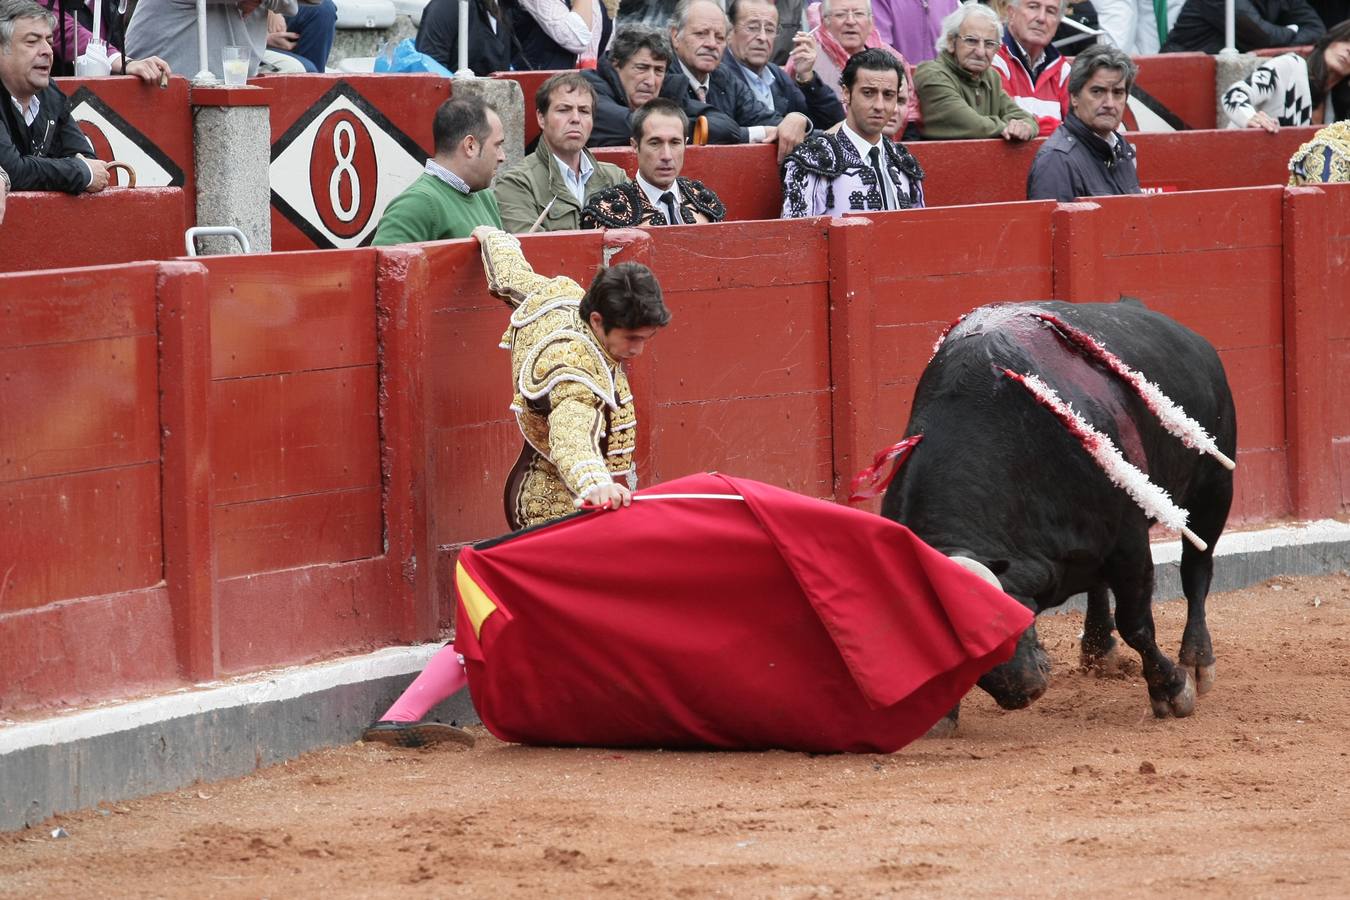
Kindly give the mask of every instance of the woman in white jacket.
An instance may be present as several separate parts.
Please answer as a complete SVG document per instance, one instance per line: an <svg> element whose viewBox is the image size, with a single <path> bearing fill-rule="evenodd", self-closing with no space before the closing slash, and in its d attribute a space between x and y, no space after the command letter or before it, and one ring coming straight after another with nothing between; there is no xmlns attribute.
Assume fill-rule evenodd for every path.
<svg viewBox="0 0 1350 900"><path fill-rule="evenodd" d="M1245 79L1232 85L1223 95L1222 102L1230 128L1262 128L1274 134L1282 124L1290 126L1316 124L1350 117L1350 109L1328 110L1328 94L1350 75L1350 19L1333 27L1317 42L1306 60L1297 53L1288 53L1266 60Z"/></svg>

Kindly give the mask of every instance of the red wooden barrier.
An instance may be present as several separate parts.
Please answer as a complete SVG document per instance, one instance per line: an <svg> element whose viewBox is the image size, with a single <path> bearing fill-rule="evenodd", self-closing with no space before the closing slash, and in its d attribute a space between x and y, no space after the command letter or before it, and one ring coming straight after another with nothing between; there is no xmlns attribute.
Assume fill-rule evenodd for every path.
<svg viewBox="0 0 1350 900"><path fill-rule="evenodd" d="M271 90L272 161L269 174L272 191L272 249L281 251L320 248L349 248L368 243L386 205L420 174L433 147L431 128L435 109L451 94L448 80L431 75L354 75L332 76L310 74L256 78L255 83Z"/></svg>
<svg viewBox="0 0 1350 900"><path fill-rule="evenodd" d="M141 188L131 189L114 188L97 194L72 195L43 192L19 192L7 196L5 220L0 225L0 272L27 271L172 258L183 253L185 229L183 190L179 188Z"/></svg>
<svg viewBox="0 0 1350 900"><path fill-rule="evenodd" d="M0 299L0 379L6 387L0 399L0 672L0 708L31 706L57 697L81 696L168 683L176 674L168 595L163 586L155 288L155 266L147 264L5 276Z"/></svg>
<svg viewBox="0 0 1350 900"><path fill-rule="evenodd" d="M1213 55L1198 53L1176 53L1140 56L1134 58L1139 67L1136 85L1151 97L1169 113L1178 118L1190 129L1214 129L1217 108L1216 65ZM1127 128L1134 128L1132 113L1127 119Z"/></svg>
<svg viewBox="0 0 1350 900"><path fill-rule="evenodd" d="M1325 231L1325 274L1321 283L1325 295L1324 318L1315 321L1327 339L1325 377L1333 459L1331 494L1342 513L1350 506L1350 374L1350 304L1350 292L1346 286L1346 273L1350 271L1350 185L1337 184L1320 187L1327 197L1324 211ZM1315 292L1318 286L1315 277L1310 275L1303 285ZM1304 240L1316 240L1315 232L1304 231Z"/></svg>
<svg viewBox="0 0 1350 900"><path fill-rule="evenodd" d="M702 181L716 193L726 207L728 222L779 218L782 207L781 183L776 157L776 148L768 145L711 145L686 147L683 176ZM632 177L636 176L637 167L636 152L629 148L601 148L594 151L597 158L620 166Z"/></svg>

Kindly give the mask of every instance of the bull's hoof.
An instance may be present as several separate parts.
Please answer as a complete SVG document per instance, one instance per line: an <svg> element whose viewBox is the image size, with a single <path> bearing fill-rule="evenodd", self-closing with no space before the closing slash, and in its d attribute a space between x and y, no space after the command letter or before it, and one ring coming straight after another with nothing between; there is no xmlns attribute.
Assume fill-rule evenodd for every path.
<svg viewBox="0 0 1350 900"><path fill-rule="evenodd" d="M1080 652L1080 663L1083 668L1101 677L1116 677L1122 674L1123 659L1117 645L1114 644L1102 653L1091 652L1084 646Z"/></svg>
<svg viewBox="0 0 1350 900"><path fill-rule="evenodd" d="M944 717L936 723L925 733L924 738L929 739L944 739L954 737L958 729L958 725L957 720L949 717Z"/></svg>
<svg viewBox="0 0 1350 900"><path fill-rule="evenodd" d="M1185 682L1182 688L1170 698L1150 698L1153 714L1158 718L1167 718L1171 716L1182 718L1190 716L1194 711L1196 699L1196 683L1189 670L1179 669L1184 673Z"/></svg>
<svg viewBox="0 0 1350 900"><path fill-rule="evenodd" d="M1208 665L1197 666L1195 670L1195 675L1196 691L1197 695L1203 695L1207 693L1212 689L1215 679L1215 665L1212 663Z"/></svg>

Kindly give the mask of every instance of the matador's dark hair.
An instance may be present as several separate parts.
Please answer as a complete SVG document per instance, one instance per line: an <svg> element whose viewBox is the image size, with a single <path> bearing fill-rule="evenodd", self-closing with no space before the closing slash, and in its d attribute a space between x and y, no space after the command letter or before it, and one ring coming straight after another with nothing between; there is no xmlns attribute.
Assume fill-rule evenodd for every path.
<svg viewBox="0 0 1350 900"><path fill-rule="evenodd" d="M618 328L634 329L650 327L663 327L671 321L671 311L665 306L660 285L649 268L639 263L625 262L603 269L596 275L580 305L580 315L588 321L592 312L600 313L605 332Z"/></svg>

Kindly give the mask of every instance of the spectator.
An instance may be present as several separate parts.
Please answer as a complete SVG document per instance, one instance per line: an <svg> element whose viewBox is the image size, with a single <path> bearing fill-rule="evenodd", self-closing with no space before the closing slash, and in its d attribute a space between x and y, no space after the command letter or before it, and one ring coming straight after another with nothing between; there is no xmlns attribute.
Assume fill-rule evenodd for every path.
<svg viewBox="0 0 1350 900"><path fill-rule="evenodd" d="M250 48L248 76L255 76L266 49L268 11L291 15L297 11L297 0L238 0L206 4L206 20L208 59L199 60L196 6L181 0L139 0L127 27L126 51L134 60L160 56L175 72L195 74L205 68L223 80L224 74L221 47L238 46ZM309 5L319 0L298 0Z"/></svg>
<svg viewBox="0 0 1350 900"><path fill-rule="evenodd" d="M781 67L770 61L774 37L778 32L778 11L772 0L731 0L729 11L732 27L723 67L731 74L739 74L758 100L781 117L795 112L807 116L815 128L828 128L843 120L844 111L835 92L828 87L814 70L817 48L814 39L807 33L800 33L792 52L797 76L790 78Z"/></svg>
<svg viewBox="0 0 1350 900"><path fill-rule="evenodd" d="M1095 31L1101 29L1097 11L1091 0L1063 0L1061 24L1051 42L1063 53L1071 56L1083 48L1097 42L1096 36L1074 27L1070 22L1075 22Z"/></svg>
<svg viewBox="0 0 1350 900"><path fill-rule="evenodd" d="M1132 194L1141 193L1135 167L1135 151L1118 132L1137 68L1125 52L1108 45L1094 45L1077 56L1071 69L1069 84L1071 108L1062 125L1045 141L1034 158L1028 177L1027 199L1054 199L1065 202L1081 197Z"/></svg>
<svg viewBox="0 0 1350 900"><path fill-rule="evenodd" d="M112 42L114 26L120 19L115 15L109 0L94 0L88 3L80 2L74 13L66 11L69 4L60 0L38 0L52 13L59 16L54 29L56 40L54 49L55 59L53 75L73 75L75 59L86 53L89 44L95 37L91 30L93 26L92 2L104 2L99 39L104 41L111 75L131 75L148 82L155 82L171 73L167 64L157 57L128 61Z"/></svg>
<svg viewBox="0 0 1350 900"><path fill-rule="evenodd" d="M507 480L503 496L508 526L513 530L542 525L572 513L583 501L606 510L629 506L636 483L636 409L622 362L636 358L671 318L658 281L648 268L632 261L601 269L587 291L569 277L536 275L516 238L482 225L472 235L480 242L488 289L513 307L503 346L511 351L513 408L523 439L521 453ZM444 743L473 745L473 735L449 724L420 721L435 706L468 685L462 658L451 643L437 653L392 706L363 732L362 741L407 747Z"/></svg>
<svg viewBox="0 0 1350 900"><path fill-rule="evenodd" d="M847 117L837 132L817 132L804 141L788 158L783 168L784 196L782 218L792 218L869 211L918 208L924 205L921 167L904 146L885 138L884 129L903 106L908 88L904 67L895 57L876 47L853 55L846 64L841 77L848 97Z"/></svg>
<svg viewBox="0 0 1350 900"><path fill-rule="evenodd" d="M1002 44L992 62L999 75L1004 90L1021 107L1037 120L1040 136L1047 136L1058 127L1068 109L1069 62L1051 42L1057 31L1061 17L1059 0L1012 0Z"/></svg>
<svg viewBox="0 0 1350 900"><path fill-rule="evenodd" d="M1238 50L1244 52L1267 48L1314 44L1326 31L1320 17L1305 0L1235 0L1235 42ZM1224 45L1225 0L1186 0L1160 52L1194 52L1217 53Z"/></svg>
<svg viewBox="0 0 1350 900"><path fill-rule="evenodd" d="M912 80L912 69L901 54L882 40L873 23L870 0L823 0L820 4L808 7L808 18L819 15L819 20L810 33L817 42L820 51L813 62L813 68L825 84L833 90L842 103L845 95L839 81L842 69L850 56L866 48L881 48L893 54L905 64L908 78ZM911 94L904 118L907 123L916 123L920 115L916 99ZM796 60L790 59L784 68L787 73L796 78Z"/></svg>
<svg viewBox="0 0 1350 900"><path fill-rule="evenodd" d="M607 48L613 28L608 9L602 0L504 0L503 7L509 14L516 43L511 66L518 70L554 70L591 67Z"/></svg>
<svg viewBox="0 0 1350 900"><path fill-rule="evenodd" d="M54 15L33 0L0 0L0 83L8 97L0 100L0 169L6 171L10 189L61 191L73 194L101 192L108 184L109 176L106 163L97 159L91 143L71 117L67 98L51 81Z"/></svg>
<svg viewBox="0 0 1350 900"><path fill-rule="evenodd" d="M1338 122L1318 130L1310 141L1302 145L1293 155L1289 163L1290 185L1314 185L1326 183L1350 183L1350 120Z"/></svg>
<svg viewBox="0 0 1350 900"><path fill-rule="evenodd" d="M589 146L627 146L632 136L631 116L648 101L658 96L673 100L683 109L690 124L703 117L708 127L708 143L737 143L743 141L743 129L731 118L707 103L693 98L685 75L669 70L676 58L664 35L654 30L636 26L624 26L617 32L607 55L599 60L595 69L582 72L596 92L595 122Z"/></svg>
<svg viewBox="0 0 1350 900"><path fill-rule="evenodd" d="M581 214L582 228L653 226L672 224L693 224L722 221L726 211L716 194L700 182L680 176L683 167L687 118L679 105L665 98L656 98L634 113L631 143L637 154L638 170L636 181L619 184L591 197Z"/></svg>
<svg viewBox="0 0 1350 900"><path fill-rule="evenodd" d="M1131 56L1157 54L1177 20L1186 0L1163 0L1162 9L1155 5L1154 0L1093 0L1098 16L1098 27L1105 31L1116 46ZM1222 33L1222 0L1220 4L1220 30Z"/></svg>
<svg viewBox="0 0 1350 900"><path fill-rule="evenodd" d="M1281 125L1308 125L1350 116L1350 109L1328 109L1330 93L1350 76L1350 20L1334 26L1315 44L1306 60L1297 53L1289 53L1265 60L1246 80L1237 82L1223 94L1222 103L1230 128L1259 127L1275 134Z"/></svg>
<svg viewBox="0 0 1350 900"><path fill-rule="evenodd" d="M512 44L513 38L510 20L503 15L497 0L470 0L468 48L467 60L469 68L477 77L511 69ZM454 72L458 67L459 0L431 0L424 9L414 47Z"/></svg>
<svg viewBox="0 0 1350 900"><path fill-rule="evenodd" d="M1309 0L1310 5L1318 14L1326 28L1330 28L1335 25L1350 19L1350 0Z"/></svg>
<svg viewBox="0 0 1350 900"><path fill-rule="evenodd" d="M569 71L551 76L536 92L536 116L542 133L536 150L525 159L499 174L493 186L505 229L514 233L527 233L537 221L542 231L574 230L580 227L581 209L591 196L628 180L623 170L610 163L597 161L585 146L593 127L594 89L579 72Z"/></svg>
<svg viewBox="0 0 1350 900"><path fill-rule="evenodd" d="M941 21L958 7L960 0L875 0L873 7L874 20L881 40L897 49L912 66L935 58L937 40L941 32Z"/></svg>
<svg viewBox="0 0 1350 900"><path fill-rule="evenodd" d="M1003 89L998 75L991 67L1002 37L1002 26L997 16L989 7L971 2L951 14L943 22L943 33L939 40L939 57L917 66L914 80L922 112L924 137L930 139L965 139L1001 137L1006 140L1028 140L1036 136L1038 127L1035 119L1016 104Z"/></svg>
<svg viewBox="0 0 1350 900"><path fill-rule="evenodd" d="M274 55L282 55L300 66L302 72L325 72L335 37L338 13L335 0L319 0L318 4L301 6L294 16L282 16L276 13L268 12L267 55L270 61Z"/></svg>
<svg viewBox="0 0 1350 900"><path fill-rule="evenodd" d="M780 27L778 32L771 37L773 45L772 60L780 66L786 65L795 43L794 39L802 22L807 0L776 0L775 4L779 17ZM668 26L675 17L676 0L620 0L618 18L621 25L640 24L662 29Z"/></svg>
<svg viewBox="0 0 1350 900"><path fill-rule="evenodd" d="M478 225L502 226L496 198L488 188L497 169L505 159L503 126L497 112L480 98L472 97L446 100L437 110L433 122L434 157L428 160L424 172L386 207L373 239L375 246L468 237Z"/></svg>
<svg viewBox="0 0 1350 900"><path fill-rule="evenodd" d="M761 103L752 91L730 66L723 67L729 22L721 6L714 0L681 0L669 33L679 66L688 83L689 99L706 102L727 115L741 127L740 141L754 143L777 143L779 160L799 143L812 126L806 114L789 113L786 118L777 114L771 105Z"/></svg>

